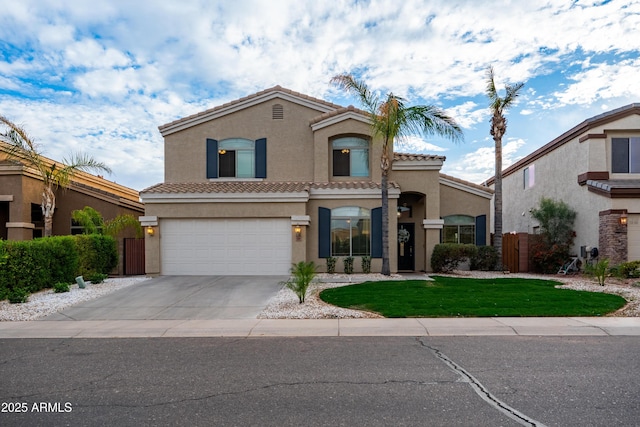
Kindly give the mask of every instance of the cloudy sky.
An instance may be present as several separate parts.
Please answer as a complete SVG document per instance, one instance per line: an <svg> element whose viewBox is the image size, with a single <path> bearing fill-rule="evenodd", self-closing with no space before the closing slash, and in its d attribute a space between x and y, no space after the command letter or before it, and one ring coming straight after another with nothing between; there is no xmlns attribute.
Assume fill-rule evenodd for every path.
<svg viewBox="0 0 640 427"><path fill-rule="evenodd" d="M640 100L640 0L495 0L491 2L472 0L227 0L6 0L0 15L0 114L25 127L49 158L61 159L73 152L86 152L108 164L115 172L106 178L140 190L163 180L163 142L157 126L276 85L343 105L356 104L329 84L330 77L348 71L383 93L391 91L416 104L434 104L443 108L463 126L466 142L455 144L438 138L424 139L417 136L402 143L398 151L446 155L443 172L478 183L493 175L493 142L489 135L487 99L484 93L487 67L493 65L499 89L506 83L526 83L518 103L511 109L504 144L505 167L588 118Z"/></svg>

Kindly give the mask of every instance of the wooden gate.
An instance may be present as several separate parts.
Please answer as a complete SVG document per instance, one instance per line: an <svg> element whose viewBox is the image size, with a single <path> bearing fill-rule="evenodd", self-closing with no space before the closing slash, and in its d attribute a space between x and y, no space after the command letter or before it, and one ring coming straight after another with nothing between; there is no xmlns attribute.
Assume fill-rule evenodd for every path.
<svg viewBox="0 0 640 427"><path fill-rule="evenodd" d="M520 272L519 265L520 265L519 236L518 234L503 234L502 241L502 258L503 270L507 270L512 273L516 273Z"/></svg>
<svg viewBox="0 0 640 427"><path fill-rule="evenodd" d="M138 239L134 238L124 238L124 275L141 275L145 274L145 238Z"/></svg>

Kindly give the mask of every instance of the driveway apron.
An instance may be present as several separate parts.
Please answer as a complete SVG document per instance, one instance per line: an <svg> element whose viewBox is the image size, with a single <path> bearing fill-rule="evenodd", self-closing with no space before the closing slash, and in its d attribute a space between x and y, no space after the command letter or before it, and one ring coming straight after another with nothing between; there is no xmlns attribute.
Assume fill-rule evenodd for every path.
<svg viewBox="0 0 640 427"><path fill-rule="evenodd" d="M169 319L173 320L212 319L254 319L283 286L279 283L288 278L283 276L161 276L122 289L102 297L73 306L41 319L46 321L101 320L138 320Z"/></svg>

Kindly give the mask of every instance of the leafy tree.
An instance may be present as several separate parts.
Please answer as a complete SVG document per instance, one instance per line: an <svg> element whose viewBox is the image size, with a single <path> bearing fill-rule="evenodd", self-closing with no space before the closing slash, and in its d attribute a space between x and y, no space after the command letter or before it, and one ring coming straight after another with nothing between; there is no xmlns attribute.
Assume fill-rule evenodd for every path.
<svg viewBox="0 0 640 427"><path fill-rule="evenodd" d="M115 238L119 233L128 228L133 228L136 232L136 236L139 238L143 237L143 231L139 221L133 215L127 214L118 216L105 222L102 216L98 211L91 207L86 206L81 210L74 210L72 213L73 220L79 223L84 229L82 234L103 234L111 236Z"/></svg>
<svg viewBox="0 0 640 427"><path fill-rule="evenodd" d="M405 99L390 93L382 97L371 91L364 82L358 80L348 74L334 76L331 80L332 84L356 96L362 105L370 121L373 138L382 142L381 164L382 210L382 274L390 275L389 250L389 215L388 192L388 176L393 160L393 146L394 140L416 135L439 135L455 141L463 140L463 134L458 124L441 109L432 105L424 105L408 106Z"/></svg>
<svg viewBox="0 0 640 427"><path fill-rule="evenodd" d="M67 188L78 171L104 171L110 173L110 168L103 163L97 161L85 154L73 154L68 160L64 158L62 163L48 161L42 154L39 146L31 139L23 128L15 124L3 116L0 116L0 122L8 129L0 135L0 141L9 145L8 157L16 160L35 171L43 183L42 201L41 206L44 219L44 237L50 237L52 233L53 218L56 200L56 191L59 187Z"/></svg>
<svg viewBox="0 0 640 427"><path fill-rule="evenodd" d="M531 210L531 216L539 222L541 231L539 235L534 236L531 246L532 251L531 255L533 267L537 271L545 273L554 273L569 259L571 248L575 235L573 228L574 222L577 215L575 211L562 201L556 201L546 198L542 198L538 208Z"/></svg>
<svg viewBox="0 0 640 427"><path fill-rule="evenodd" d="M532 209L531 216L539 222L540 226L541 234L545 235L550 244L567 244L573 241L574 232L573 227L577 214L570 206L563 201L555 201L552 199L542 197L538 208Z"/></svg>
<svg viewBox="0 0 640 427"><path fill-rule="evenodd" d="M83 227L83 234L101 234L104 226L104 221L102 215L97 211L95 209L88 206L86 206L81 210L76 210L72 211L71 215L73 220Z"/></svg>
<svg viewBox="0 0 640 427"><path fill-rule="evenodd" d="M489 66L487 73L487 82L486 93L490 101L490 109L492 114L490 134L491 134L495 143L495 156L494 211L494 246L498 254L498 259L502 260L502 151L502 140L507 128L507 120L504 113L513 105L524 83L520 83L512 85L505 85L505 97L500 97L496 88L494 80L494 72L493 67Z"/></svg>

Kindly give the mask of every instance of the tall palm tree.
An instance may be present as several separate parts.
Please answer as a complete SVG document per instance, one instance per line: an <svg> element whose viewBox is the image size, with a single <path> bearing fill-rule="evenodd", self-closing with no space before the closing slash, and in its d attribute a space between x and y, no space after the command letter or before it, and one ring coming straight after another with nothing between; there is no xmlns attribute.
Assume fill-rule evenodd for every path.
<svg viewBox="0 0 640 427"><path fill-rule="evenodd" d="M97 161L88 155L80 154L73 154L69 160L64 159L62 163L52 162L42 156L40 149L30 138L23 128L15 124L3 116L0 116L0 122L7 128L6 132L0 135L0 140L9 145L8 157L14 159L33 169L43 182L43 189L41 206L44 220L44 237L52 236L53 215L55 210L56 191L59 187L67 188L78 171L103 171L111 173L111 169L103 163Z"/></svg>
<svg viewBox="0 0 640 427"><path fill-rule="evenodd" d="M487 73L487 82L486 93L490 101L490 109L492 114L490 134L492 135L495 145L494 212L494 246L497 252L500 264L502 264L502 155L502 140L507 128L507 121L504 114L514 103L524 83L520 83L512 85L505 84L505 97L500 97L495 86L493 66L489 66Z"/></svg>
<svg viewBox="0 0 640 427"><path fill-rule="evenodd" d="M395 139L400 139L414 135L440 135L455 141L463 140L463 134L458 124L441 109L432 105L425 105L407 106L405 99L390 93L381 98L369 89L365 83L348 74L333 76L331 83L357 97L362 105L370 120L372 131L372 137L382 142L381 166L382 208L382 274L390 275L389 250L389 217L388 194L388 176L393 160L393 143Z"/></svg>

